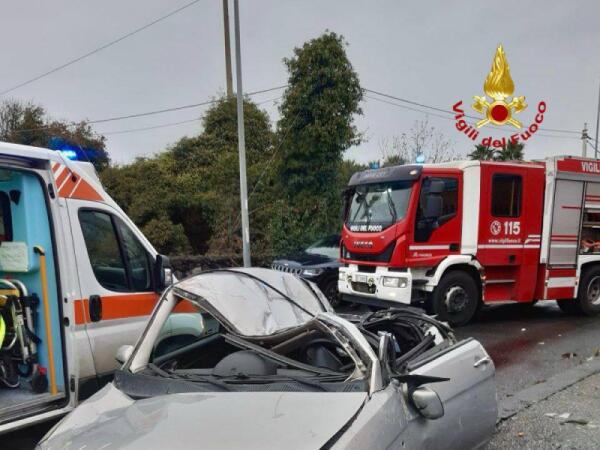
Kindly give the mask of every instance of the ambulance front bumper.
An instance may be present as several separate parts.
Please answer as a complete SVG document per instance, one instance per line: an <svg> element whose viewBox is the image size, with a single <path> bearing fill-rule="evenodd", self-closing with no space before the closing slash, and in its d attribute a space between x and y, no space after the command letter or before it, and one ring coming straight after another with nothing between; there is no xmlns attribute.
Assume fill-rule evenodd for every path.
<svg viewBox="0 0 600 450"><path fill-rule="evenodd" d="M377 267L375 273L363 272L359 271L357 265L350 265L346 267L339 268L338 290L342 295L348 298L357 297L364 298L367 303L377 303L377 300L381 300L386 304L410 304L412 295L412 276L409 271L403 272L390 271L385 267Z"/></svg>

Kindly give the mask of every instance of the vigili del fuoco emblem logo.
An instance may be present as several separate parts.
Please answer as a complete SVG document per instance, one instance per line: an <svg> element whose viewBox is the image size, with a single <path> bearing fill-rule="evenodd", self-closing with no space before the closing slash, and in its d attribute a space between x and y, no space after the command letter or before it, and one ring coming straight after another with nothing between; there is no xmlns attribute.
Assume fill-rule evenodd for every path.
<svg viewBox="0 0 600 450"><path fill-rule="evenodd" d="M510 73L510 68L503 47L499 44L494 57L491 69L484 82L483 89L485 96L474 96L473 110L480 114L482 118L467 116L462 107L462 99L453 106L457 130L474 141L478 140L480 133L479 129L487 125L492 125L498 127L508 125L514 130L518 130L508 137L496 138L490 135L482 138L480 144L485 146L498 148L505 147L509 141L514 143L527 141L536 132L543 121L546 110L546 105L544 101L539 102L534 120L525 130L521 121L516 117L528 107L524 96L514 96L515 86ZM477 120L473 125L466 122L467 117Z"/></svg>

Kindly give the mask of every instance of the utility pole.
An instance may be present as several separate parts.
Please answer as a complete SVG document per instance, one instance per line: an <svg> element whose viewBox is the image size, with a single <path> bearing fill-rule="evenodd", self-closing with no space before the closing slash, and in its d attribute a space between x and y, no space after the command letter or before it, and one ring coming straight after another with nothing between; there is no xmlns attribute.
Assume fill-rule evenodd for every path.
<svg viewBox="0 0 600 450"><path fill-rule="evenodd" d="M599 140L598 142L599 137L600 117L600 83L599 81L598 102L597 117L595 135L594 147L595 151L595 158L598 158L599 144Z"/></svg>
<svg viewBox="0 0 600 450"><path fill-rule="evenodd" d="M237 93L237 111L238 133L239 166L240 172L240 192L241 208L242 230L243 256L243 263L244 267L251 267L249 227L247 185L246 174L245 136L244 123L243 96L241 58L240 35L239 4L238 0L234 0L234 20L236 53L236 71Z"/></svg>
<svg viewBox="0 0 600 450"><path fill-rule="evenodd" d="M230 99L233 95L233 90L232 71L231 58L230 35L229 23L228 0L223 0L224 33L225 55L226 75L227 95Z"/></svg>
<svg viewBox="0 0 600 450"><path fill-rule="evenodd" d="M582 142L582 157L585 158L587 157L587 140L589 136L588 137L587 130L587 123L584 123L584 127L582 131L582 138L581 136Z"/></svg>

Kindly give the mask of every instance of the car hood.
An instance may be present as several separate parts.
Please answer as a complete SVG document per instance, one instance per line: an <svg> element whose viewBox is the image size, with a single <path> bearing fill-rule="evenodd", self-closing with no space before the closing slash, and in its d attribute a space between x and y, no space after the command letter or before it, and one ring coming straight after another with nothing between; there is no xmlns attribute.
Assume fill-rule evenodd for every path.
<svg viewBox="0 0 600 450"><path fill-rule="evenodd" d="M360 409L367 397L366 393L265 392L191 393L166 395L135 401L110 384L85 402L56 426L40 444L41 449L69 448L146 450L151 448L206 449L287 449L320 448L340 430Z"/></svg>
<svg viewBox="0 0 600 450"><path fill-rule="evenodd" d="M288 264L291 266L304 267L324 265L333 267L337 267L339 265L337 259L331 258L325 255L309 253L307 252L300 252L279 258L272 263L275 264Z"/></svg>

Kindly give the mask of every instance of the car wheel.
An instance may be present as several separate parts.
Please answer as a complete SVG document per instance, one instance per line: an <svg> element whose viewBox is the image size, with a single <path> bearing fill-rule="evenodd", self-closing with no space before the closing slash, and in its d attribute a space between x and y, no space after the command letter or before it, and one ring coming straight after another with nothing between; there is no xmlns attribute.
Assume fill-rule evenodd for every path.
<svg viewBox="0 0 600 450"><path fill-rule="evenodd" d="M591 316L596 315L600 313L600 267L593 267L585 271L581 278L577 297L575 299L559 300L557 302L560 308L567 313L573 313Z"/></svg>
<svg viewBox="0 0 600 450"><path fill-rule="evenodd" d="M440 282L434 291L431 298L433 311L439 320L447 322L452 326L461 326L467 324L476 314L481 304L479 290L473 278L467 273L456 271L452 271L443 276Z"/></svg>
<svg viewBox="0 0 600 450"><path fill-rule="evenodd" d="M337 280L330 280L324 285L323 292L325 296L326 296L330 303L333 308L340 306L341 302L341 298L340 294L338 290L338 284Z"/></svg>

